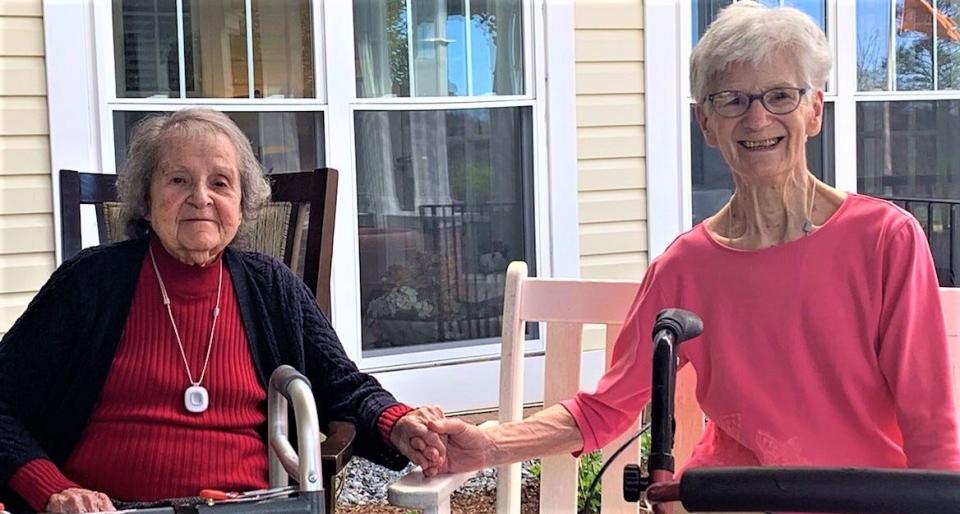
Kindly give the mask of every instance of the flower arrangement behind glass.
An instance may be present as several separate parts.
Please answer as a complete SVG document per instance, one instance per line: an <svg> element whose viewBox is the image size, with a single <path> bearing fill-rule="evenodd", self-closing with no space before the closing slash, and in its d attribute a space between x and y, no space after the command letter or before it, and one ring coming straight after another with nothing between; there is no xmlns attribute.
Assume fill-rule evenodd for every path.
<svg viewBox="0 0 960 514"><path fill-rule="evenodd" d="M379 286L370 294L371 299L367 305L364 322L364 343L373 347L396 346L436 342L442 338L438 328L439 322L462 318L462 307L455 294L454 285L443 279L442 264L437 256L417 252L407 263L390 265L381 278Z"/></svg>

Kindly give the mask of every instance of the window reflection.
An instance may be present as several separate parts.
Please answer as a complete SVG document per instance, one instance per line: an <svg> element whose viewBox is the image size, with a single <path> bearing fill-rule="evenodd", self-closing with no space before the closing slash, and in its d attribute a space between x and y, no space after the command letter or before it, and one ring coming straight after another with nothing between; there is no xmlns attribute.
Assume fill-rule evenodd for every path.
<svg viewBox="0 0 960 514"><path fill-rule="evenodd" d="M884 90L916 91L960 89L960 0L900 0L885 2L873 0L857 0L857 57L858 87L861 91Z"/></svg>
<svg viewBox="0 0 960 514"><path fill-rule="evenodd" d="M529 107L481 109L412 111L356 111L357 169L360 276L364 351L377 351L393 347L489 339L499 337L505 273L510 260L535 262L533 238L531 111Z"/></svg>
<svg viewBox="0 0 960 514"><path fill-rule="evenodd" d="M960 287L960 181L960 100L937 101L859 102L857 106L858 154L858 191L894 200L917 217L928 236L941 286Z"/></svg>
<svg viewBox="0 0 960 514"><path fill-rule="evenodd" d="M114 44L117 96L122 98L159 96L166 97L170 96L177 97L180 89L176 2L172 0L113 0L113 24L116 37Z"/></svg>
<svg viewBox="0 0 960 514"><path fill-rule="evenodd" d="M318 112L225 112L251 141L255 156L264 167L267 173L277 173L310 170L320 167L324 167L323 114ZM115 154L117 169L121 170L125 162L129 139L133 127L141 120L155 112L144 111L114 111Z"/></svg>
<svg viewBox="0 0 960 514"><path fill-rule="evenodd" d="M358 78L357 93L359 97L424 97L510 95L523 95L523 29L521 0L354 0L354 26L356 65Z"/></svg>

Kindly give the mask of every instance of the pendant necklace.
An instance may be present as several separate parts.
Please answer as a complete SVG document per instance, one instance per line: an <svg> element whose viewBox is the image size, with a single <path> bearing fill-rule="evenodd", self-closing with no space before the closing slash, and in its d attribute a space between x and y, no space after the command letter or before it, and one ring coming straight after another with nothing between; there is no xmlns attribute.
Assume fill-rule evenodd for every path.
<svg viewBox="0 0 960 514"><path fill-rule="evenodd" d="M174 333L190 385L184 392L184 405L187 411L194 413L201 413L207 410L209 403L209 393L202 385L208 365L218 318L220 313L220 306L223 272L223 263L220 259L218 286L216 305L212 312L213 319L204 363L198 381L194 379L186 357L184 347L172 314L171 303L157 265L152 248L149 249L150 257L160 288L163 302L166 308Z"/></svg>

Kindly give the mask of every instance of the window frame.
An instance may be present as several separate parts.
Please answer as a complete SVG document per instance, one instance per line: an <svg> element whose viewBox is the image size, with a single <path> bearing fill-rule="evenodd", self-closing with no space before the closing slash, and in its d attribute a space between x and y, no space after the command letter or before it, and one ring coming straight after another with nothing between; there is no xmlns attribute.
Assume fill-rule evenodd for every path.
<svg viewBox="0 0 960 514"><path fill-rule="evenodd" d="M188 105L202 105L230 111L307 111L323 113L325 160L340 171L332 284L333 306L331 319L349 356L365 370L412 369L435 366L439 362L468 362L489 360L500 354L499 344L484 345L482 353L472 346L459 351L443 350L363 359L361 349L355 143L354 110L408 110L529 106L532 110L534 151L534 221L536 233L536 268L540 276L579 276L579 240L577 204L574 43L574 10L573 3L523 0L525 83L524 95L493 97L393 98L357 99L354 80L329 80L333 77L354 77L353 2L334 0L312 0L315 87L315 98L282 99L164 98L117 98L114 66L112 2L77 0L70 2L44 0L44 16L54 212L59 213L59 182L56 176L58 169L115 170L113 111L173 110ZM61 262L59 215L54 216L57 263ZM542 352L542 342L528 343L527 351Z"/></svg>

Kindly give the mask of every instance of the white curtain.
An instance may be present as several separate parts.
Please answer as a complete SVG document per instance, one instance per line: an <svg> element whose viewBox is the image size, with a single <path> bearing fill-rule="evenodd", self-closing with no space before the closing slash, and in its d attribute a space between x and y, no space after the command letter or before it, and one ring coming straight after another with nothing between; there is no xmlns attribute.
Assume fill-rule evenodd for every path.
<svg viewBox="0 0 960 514"><path fill-rule="evenodd" d="M357 132L358 204L361 213L395 214L400 212L395 183L394 162L390 132L390 119L388 111L360 112L356 121ZM356 42L356 55L361 79L358 83L358 96L363 98L391 96L393 79L391 68L388 26L388 3L381 0L363 0L354 3L354 30Z"/></svg>

